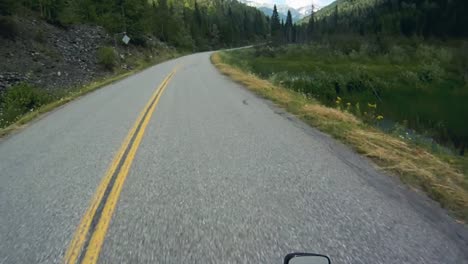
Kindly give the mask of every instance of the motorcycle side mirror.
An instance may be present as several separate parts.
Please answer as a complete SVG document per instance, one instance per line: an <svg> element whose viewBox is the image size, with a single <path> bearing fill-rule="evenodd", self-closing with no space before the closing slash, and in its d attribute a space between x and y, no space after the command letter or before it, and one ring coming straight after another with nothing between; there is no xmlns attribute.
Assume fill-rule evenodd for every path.
<svg viewBox="0 0 468 264"><path fill-rule="evenodd" d="M284 264L331 264L330 260L327 256L318 254L304 253L291 253L286 256L284 260Z"/></svg>

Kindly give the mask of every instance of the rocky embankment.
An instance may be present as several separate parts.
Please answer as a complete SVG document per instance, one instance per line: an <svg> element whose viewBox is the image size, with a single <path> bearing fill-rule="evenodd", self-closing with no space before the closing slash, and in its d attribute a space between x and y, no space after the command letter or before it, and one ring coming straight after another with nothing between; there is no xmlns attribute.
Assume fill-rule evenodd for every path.
<svg viewBox="0 0 468 264"><path fill-rule="evenodd" d="M64 89L85 83L109 73L97 63L97 52L100 47L106 45L112 45L113 39L103 28L89 25L77 25L66 29L57 27L38 19L28 18L15 18L17 31L14 37L7 38L0 36L0 90L21 82L26 82L45 89Z"/></svg>

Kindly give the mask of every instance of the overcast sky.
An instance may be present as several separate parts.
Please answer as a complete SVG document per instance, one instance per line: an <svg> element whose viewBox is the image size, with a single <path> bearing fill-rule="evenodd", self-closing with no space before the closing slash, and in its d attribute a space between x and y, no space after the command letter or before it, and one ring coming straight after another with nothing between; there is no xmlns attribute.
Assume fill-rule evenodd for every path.
<svg viewBox="0 0 468 264"><path fill-rule="evenodd" d="M312 4L312 2L316 5L322 7L327 5L334 1L335 0L250 0L252 1L260 3L277 4L286 4L291 7L296 8L307 6Z"/></svg>

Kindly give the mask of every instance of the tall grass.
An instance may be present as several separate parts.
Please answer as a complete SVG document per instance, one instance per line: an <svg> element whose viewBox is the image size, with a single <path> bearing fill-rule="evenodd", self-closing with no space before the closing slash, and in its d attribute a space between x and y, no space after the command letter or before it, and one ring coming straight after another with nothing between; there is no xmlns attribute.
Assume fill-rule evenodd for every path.
<svg viewBox="0 0 468 264"><path fill-rule="evenodd" d="M15 122L20 116L28 112L32 112L43 105L48 103L55 99L53 95L42 90L24 83L11 87L5 91L0 94L0 127L4 127L10 124Z"/></svg>
<svg viewBox="0 0 468 264"><path fill-rule="evenodd" d="M273 84L269 81L247 73L238 67L233 67L225 62L236 60L231 53L215 53L212 57L212 62L222 73L228 75L234 80L241 83L254 92L274 102L279 106L285 108L306 122L331 135L352 147L360 153L369 157L384 169L398 175L402 181L425 192L432 198L440 203L443 207L448 209L458 218L462 221L468 221L468 161L465 157L450 155L440 155L394 135L385 133L371 125L349 112L347 104L343 107L343 99L338 99L333 107L328 107L318 103L316 99L305 96L301 93ZM373 120L377 119L374 113ZM373 105L371 109L377 109Z"/></svg>
<svg viewBox="0 0 468 264"><path fill-rule="evenodd" d="M468 141L468 44L463 42L439 43L425 44L418 40L403 40L393 41L377 39L373 40L354 38L339 40L326 40L310 45L295 45L278 47L263 46L250 49L232 51L226 58L227 62L277 84L317 99L327 106L336 106L338 96L342 100L339 107L352 111L358 115L373 113L371 117L380 117L377 121L390 121L399 127L403 125L452 148L463 154ZM377 120L370 118L366 118L373 122Z"/></svg>

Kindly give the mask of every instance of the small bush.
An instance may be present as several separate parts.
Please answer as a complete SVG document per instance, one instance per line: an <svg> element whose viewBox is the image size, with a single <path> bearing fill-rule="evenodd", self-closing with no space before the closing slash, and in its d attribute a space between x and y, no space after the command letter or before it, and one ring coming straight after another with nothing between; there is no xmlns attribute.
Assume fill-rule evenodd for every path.
<svg viewBox="0 0 468 264"><path fill-rule="evenodd" d="M117 57L116 53L112 47L101 47L98 51L97 55L98 59L98 63L103 66L107 69L109 70L113 70L117 64Z"/></svg>
<svg viewBox="0 0 468 264"><path fill-rule="evenodd" d="M431 63L433 64L426 64L422 66L418 74L420 80L424 82L429 82L438 81L444 74L444 70L437 64L435 63Z"/></svg>
<svg viewBox="0 0 468 264"><path fill-rule="evenodd" d="M391 47L389 53L388 52L389 61L392 63L399 64L404 62L407 58L406 52L405 49L400 46L394 45L396 46Z"/></svg>
<svg viewBox="0 0 468 264"><path fill-rule="evenodd" d="M255 46L255 57L262 57L260 56L269 57L275 57L275 53L272 47L268 46L258 45L260 46Z"/></svg>
<svg viewBox="0 0 468 264"><path fill-rule="evenodd" d="M7 125L17 120L20 116L41 106L51 101L51 97L45 92L39 89L26 84L21 84L9 88L3 93L1 94L0 103L1 101L0 114L0 126L2 127Z"/></svg>
<svg viewBox="0 0 468 264"><path fill-rule="evenodd" d="M413 85L416 86L417 82L421 81L420 80L419 75L414 72L409 70L405 70L400 73L400 76L402 80L407 82L408 83Z"/></svg>
<svg viewBox="0 0 468 264"><path fill-rule="evenodd" d="M437 59L442 63L447 64L451 62L453 58L453 54L452 51L446 48L439 48L439 50L437 50L436 55Z"/></svg>
<svg viewBox="0 0 468 264"><path fill-rule="evenodd" d="M363 43L362 43L359 49L359 52L360 56L365 57L371 56L372 55L376 53L375 48L374 46L369 43L365 43L367 42Z"/></svg>
<svg viewBox="0 0 468 264"><path fill-rule="evenodd" d="M431 61L437 60L438 53L438 49L436 47L423 44L416 49L416 59L423 62L428 63L433 62Z"/></svg>
<svg viewBox="0 0 468 264"><path fill-rule="evenodd" d="M4 38L14 40L19 33L18 27L16 22L13 17L0 16L0 36Z"/></svg>

